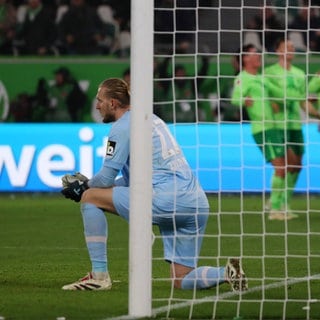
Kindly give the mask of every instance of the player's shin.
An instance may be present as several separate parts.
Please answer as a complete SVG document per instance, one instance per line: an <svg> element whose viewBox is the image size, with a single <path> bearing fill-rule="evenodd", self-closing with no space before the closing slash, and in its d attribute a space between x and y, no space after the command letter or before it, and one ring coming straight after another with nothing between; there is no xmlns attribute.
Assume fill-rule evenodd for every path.
<svg viewBox="0 0 320 320"><path fill-rule="evenodd" d="M189 290L196 289L205 289L213 287L225 282L224 271L225 267L219 267L221 268L216 267L202 266L204 267L199 267L195 269L190 272L182 279L181 284L181 289Z"/></svg>
<svg viewBox="0 0 320 320"><path fill-rule="evenodd" d="M297 172L288 172L286 175L286 188L285 197L283 197L282 206L286 211L290 211L290 205L296 183L297 182L298 174Z"/></svg>
<svg viewBox="0 0 320 320"><path fill-rule="evenodd" d="M108 272L107 257L107 243L106 245L108 230L108 226L106 217L103 211L94 205L87 203L83 203L81 206L81 210L83 219L85 238L90 258L92 265L92 272L95 274L104 273Z"/></svg>
<svg viewBox="0 0 320 320"><path fill-rule="evenodd" d="M271 211L276 210L280 210L281 208L281 204L283 197L284 192L285 182L284 178L277 176L274 174L272 178L271 187L271 195L270 199L271 203Z"/></svg>

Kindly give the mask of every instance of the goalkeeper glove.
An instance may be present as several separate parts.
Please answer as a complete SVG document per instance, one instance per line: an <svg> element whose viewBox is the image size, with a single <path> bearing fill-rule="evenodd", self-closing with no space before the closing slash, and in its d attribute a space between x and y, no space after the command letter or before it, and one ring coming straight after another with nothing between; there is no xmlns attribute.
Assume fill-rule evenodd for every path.
<svg viewBox="0 0 320 320"><path fill-rule="evenodd" d="M84 182L77 180L68 185L68 187L63 188L61 191L61 192L65 197L65 198L73 200L76 202L80 202L83 192L89 188L87 182Z"/></svg>
<svg viewBox="0 0 320 320"><path fill-rule="evenodd" d="M75 181L84 182L88 182L89 179L85 176L78 172L77 171L74 175L67 174L62 177L62 182L63 188L69 187L69 185Z"/></svg>
<svg viewBox="0 0 320 320"><path fill-rule="evenodd" d="M89 179L85 176L78 172L72 175L68 174L67 174L62 177L62 181L63 189L61 192L65 197L73 200L77 202L81 200L82 193L89 188L88 183Z"/></svg>

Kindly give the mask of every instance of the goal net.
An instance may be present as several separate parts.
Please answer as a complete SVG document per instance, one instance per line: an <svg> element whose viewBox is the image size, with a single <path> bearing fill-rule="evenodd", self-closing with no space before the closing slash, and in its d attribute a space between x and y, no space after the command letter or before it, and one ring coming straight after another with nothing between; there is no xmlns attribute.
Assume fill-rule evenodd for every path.
<svg viewBox="0 0 320 320"><path fill-rule="evenodd" d="M320 134L315 112L319 110L320 72L320 1L287 0L283 1L249 0L236 1L232 0L154 0L154 112L167 122L209 198L210 206L210 215L199 259L199 266L224 266L230 257L240 258L249 283L249 290L240 293L232 292L228 283L205 290L187 290L175 289L170 278L169 265L163 259L162 239L157 229L153 229L155 237L152 249L152 315L160 318L219 319L305 319L318 318L320 313L320 231L319 226L320 220ZM302 127L303 140L292 141L293 149L303 150L301 170L297 174L296 183L284 178L284 187L280 188L273 185L275 170L271 163L266 161L252 133L253 121L250 117L250 105L245 105L245 98L252 98L251 87L247 92L241 83L241 102L238 106L233 98L237 77L245 68L243 47L251 44L259 50L261 62L258 73L261 82L268 77L286 86L281 87L283 98L262 94L261 100L276 100L272 107L281 106L285 115L283 119ZM295 89L304 92L292 99L289 82L297 80L289 69L280 74L269 74L268 68L279 63L279 52L275 50L281 38L294 45L295 49L292 65L299 69L300 87ZM289 212L293 219L286 220L270 219L270 198L272 190L281 191L284 199L289 199L291 189L293 193L291 202L278 208L280 219ZM301 104L300 119L289 120L287 107ZM309 103L314 108L313 115L302 110ZM289 156L285 155L285 172L289 167ZM283 54L288 54L286 45ZM292 165L299 168L299 162ZM286 129L284 136L289 137ZM264 146L261 139L260 148Z"/></svg>

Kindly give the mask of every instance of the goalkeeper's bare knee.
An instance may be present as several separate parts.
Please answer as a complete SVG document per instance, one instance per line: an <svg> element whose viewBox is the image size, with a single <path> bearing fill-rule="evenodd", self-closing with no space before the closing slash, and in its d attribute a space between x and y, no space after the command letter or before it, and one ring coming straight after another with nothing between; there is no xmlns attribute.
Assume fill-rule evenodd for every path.
<svg viewBox="0 0 320 320"><path fill-rule="evenodd" d="M114 206L112 198L112 193L113 189L111 188L89 188L89 189L85 191L82 195L81 202L84 203L89 203L93 204L102 209L108 212L118 214L115 207Z"/></svg>

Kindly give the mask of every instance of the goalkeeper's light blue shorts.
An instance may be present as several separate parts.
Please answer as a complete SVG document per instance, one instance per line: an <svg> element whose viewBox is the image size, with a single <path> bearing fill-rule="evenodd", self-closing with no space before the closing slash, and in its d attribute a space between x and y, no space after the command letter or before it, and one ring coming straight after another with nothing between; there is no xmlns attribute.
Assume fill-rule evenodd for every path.
<svg viewBox="0 0 320 320"><path fill-rule="evenodd" d="M162 237L164 249L164 259L169 262L173 262L190 267L196 267L209 214L209 208L197 208L191 206L195 203L190 204L190 207L186 207L185 200L181 206L178 197L175 206L175 210L168 211L163 208L161 208L153 203L152 208L152 220L153 224L158 225ZM113 187L113 203L119 215L128 221L129 221L129 187Z"/></svg>

